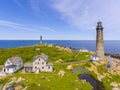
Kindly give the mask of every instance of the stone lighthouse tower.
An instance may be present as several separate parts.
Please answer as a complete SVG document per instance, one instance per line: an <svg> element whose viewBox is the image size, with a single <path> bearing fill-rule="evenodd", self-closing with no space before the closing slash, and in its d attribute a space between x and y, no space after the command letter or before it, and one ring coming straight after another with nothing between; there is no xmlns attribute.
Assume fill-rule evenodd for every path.
<svg viewBox="0 0 120 90"><path fill-rule="evenodd" d="M40 36L40 44L42 44L42 36Z"/></svg>
<svg viewBox="0 0 120 90"><path fill-rule="evenodd" d="M103 34L103 29L102 22L98 22L97 25L96 32L97 30L96 43L96 53L100 60L104 60L104 47Z"/></svg>

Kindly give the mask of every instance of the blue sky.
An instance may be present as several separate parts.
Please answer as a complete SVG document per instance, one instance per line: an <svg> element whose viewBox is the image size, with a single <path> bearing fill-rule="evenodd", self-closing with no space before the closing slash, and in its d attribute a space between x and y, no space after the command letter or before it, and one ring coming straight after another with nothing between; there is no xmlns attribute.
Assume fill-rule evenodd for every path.
<svg viewBox="0 0 120 90"><path fill-rule="evenodd" d="M43 37L43 39L50 40L95 40L96 38L96 26L98 21L102 21L103 22L104 32L104 39L107 40L120 40L120 0L0 0L0 40L38 40L41 34Z"/></svg>

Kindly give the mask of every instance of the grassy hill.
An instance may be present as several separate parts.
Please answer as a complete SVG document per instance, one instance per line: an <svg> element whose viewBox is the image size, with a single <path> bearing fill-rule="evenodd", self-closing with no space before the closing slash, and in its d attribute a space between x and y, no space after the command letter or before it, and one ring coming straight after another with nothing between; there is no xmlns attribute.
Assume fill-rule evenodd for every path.
<svg viewBox="0 0 120 90"><path fill-rule="evenodd" d="M14 56L16 55L21 57L22 58L24 63L28 62L32 62L33 61L33 57L37 55L41 55L39 54L44 53L49 56L49 61L54 63L54 70L55 68L54 72L50 72L46 73L42 72L38 74L32 73L22 73L22 70L19 71L12 75L8 75L7 77L3 78L1 78L0 83L0 88L1 88L7 84L9 84L8 83L19 87L16 88L19 88L21 90L19 86L20 86L19 83L22 82L23 84L22 88L26 88L26 90L91 90L93 88L88 82L84 82L79 79L78 77L78 73L73 73L69 70L66 69L69 64L69 62L77 62L81 61L88 60L90 56L90 53L81 53L76 57L75 57L78 53L78 51L69 52L69 51L58 49L60 48L55 47L51 47L47 45L33 45L35 46L20 47L16 48L0 49L0 65L3 65L4 63L9 57ZM64 76L60 76L59 73L60 71L64 71ZM62 60L62 63L55 63L55 62L59 60ZM18 80L21 78L22 78L20 81ZM84 89L83 88L84 86Z"/></svg>
<svg viewBox="0 0 120 90"><path fill-rule="evenodd" d="M44 72L40 72L39 74L31 73L22 73L23 69L20 70L12 75L8 75L7 77L3 78L0 77L0 90L5 86L8 85L14 85L17 89L15 90L22 90L23 88L26 90L92 90L93 87L90 84L90 83L79 79L78 76L80 74L84 74L84 72L80 71L74 73L66 68L70 65L72 65L74 70L77 68L82 67L86 69L88 74L89 73L92 76L97 80L101 79L99 80L104 83L103 84L105 88L105 90L111 90L114 88L120 88L120 75L116 75L115 73L112 74L109 70L106 70L106 65L104 61L96 62L88 62L89 57L90 59L90 55L89 51L88 53L76 51L70 52L66 50L63 50L54 46L52 47L48 45L35 45L33 46L20 47L16 48L0 49L0 66L5 64L4 63L5 61L12 56L20 56L23 60L24 64L27 62L32 62L34 56L39 55L42 53L45 53L49 58L49 62L53 62L54 64L54 70L55 71L46 73ZM64 71L64 75L63 76L59 75L60 71ZM61 61L58 63L56 63L56 61ZM117 71L113 71L115 72Z"/></svg>
<svg viewBox="0 0 120 90"><path fill-rule="evenodd" d="M46 53L44 54L48 55L49 59L49 61L52 61L53 62L59 59L61 59L64 61L62 62L77 61L89 59L90 53L80 53L76 58L75 56L78 52L79 51L69 52L65 50L61 50L56 47L50 47L47 45L33 45L35 46L20 47L16 48L0 49L0 65L4 64L5 61L9 58L13 56L17 56L16 55L21 57L23 59L24 63L28 62L32 62L34 56L39 55L42 53ZM41 50L35 50L39 48Z"/></svg>

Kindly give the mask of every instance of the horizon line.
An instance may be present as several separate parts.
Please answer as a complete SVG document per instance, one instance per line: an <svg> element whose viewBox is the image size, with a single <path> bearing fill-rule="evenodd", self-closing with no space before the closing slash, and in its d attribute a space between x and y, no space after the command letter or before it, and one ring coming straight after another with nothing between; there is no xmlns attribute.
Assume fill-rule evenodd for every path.
<svg viewBox="0 0 120 90"><path fill-rule="evenodd" d="M6 41L12 41L12 40L25 40L26 41L26 40L39 40L40 41L39 39L0 39L1 41L6 40ZM81 39L43 39L44 42L45 40L81 40ZM84 40L88 40L88 39L84 39ZM114 41L118 41L113 39ZM107 39L108 41L109 39ZM105 39L104 41L106 41ZM95 40L95 39L92 39ZM93 41L91 40L91 41ZM83 39L82 40L83 40Z"/></svg>

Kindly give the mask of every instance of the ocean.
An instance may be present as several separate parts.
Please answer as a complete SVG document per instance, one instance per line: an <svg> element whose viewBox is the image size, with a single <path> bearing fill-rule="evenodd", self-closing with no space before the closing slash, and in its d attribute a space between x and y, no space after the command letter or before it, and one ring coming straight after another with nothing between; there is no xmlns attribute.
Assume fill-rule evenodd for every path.
<svg viewBox="0 0 120 90"><path fill-rule="evenodd" d="M94 40L43 40L43 43L46 44L59 44L65 46L71 47L76 49L78 50L82 48L85 48L89 50L90 51L95 51L96 47L96 41ZM11 48L23 46L28 46L36 44L39 44L39 40L0 40L0 48ZM105 42L104 40L105 53L107 53L120 54L120 41L118 40L106 40Z"/></svg>

